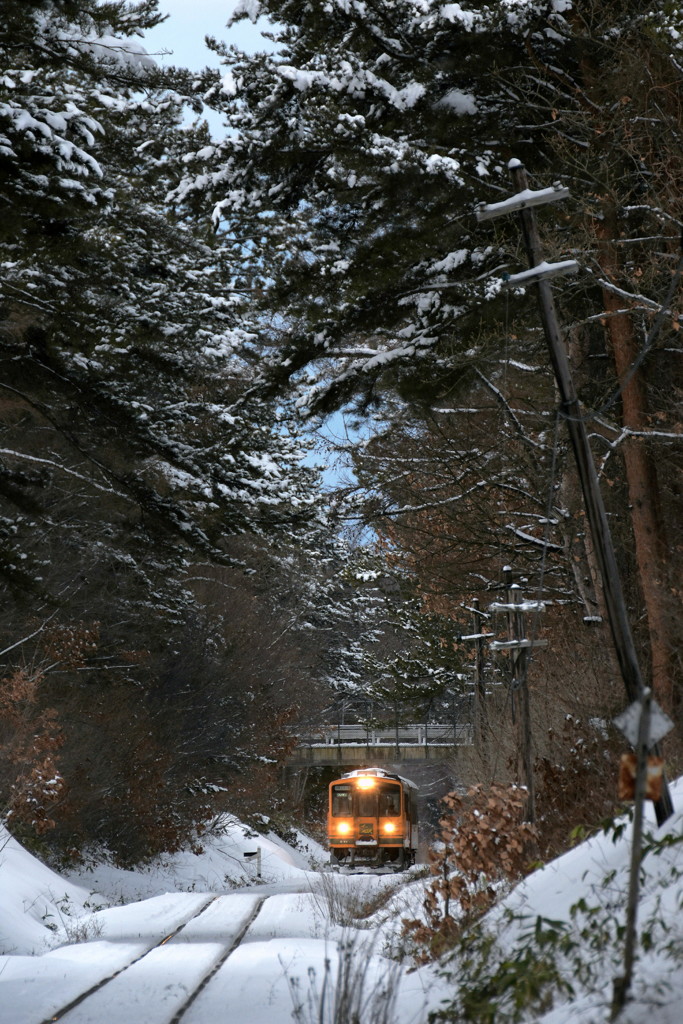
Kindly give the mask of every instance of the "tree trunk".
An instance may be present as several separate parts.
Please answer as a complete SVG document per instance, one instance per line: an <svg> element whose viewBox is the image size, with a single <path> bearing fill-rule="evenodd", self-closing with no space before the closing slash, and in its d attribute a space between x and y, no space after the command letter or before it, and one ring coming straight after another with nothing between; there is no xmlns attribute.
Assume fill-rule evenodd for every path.
<svg viewBox="0 0 683 1024"><path fill-rule="evenodd" d="M621 446L626 474L638 577L646 613L649 637L651 685L657 700L670 714L673 709L672 660L674 639L670 634L671 619L667 612L667 596L665 564L666 547L660 510L659 488L655 464L646 440L629 436ZM639 350L631 315L624 313L606 317L606 330L617 377L622 384L621 398L623 427L638 431L647 429L649 425L646 382L640 369L628 376ZM617 236L617 214L612 208L597 226L599 249L603 273L610 280L620 284L620 260L614 240ZM623 308L624 299L603 288L603 299L606 311L612 313Z"/></svg>

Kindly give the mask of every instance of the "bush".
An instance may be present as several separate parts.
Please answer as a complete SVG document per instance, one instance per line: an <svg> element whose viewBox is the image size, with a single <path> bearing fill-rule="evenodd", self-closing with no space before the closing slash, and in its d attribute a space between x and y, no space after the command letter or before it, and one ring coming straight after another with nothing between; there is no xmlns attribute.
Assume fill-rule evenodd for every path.
<svg viewBox="0 0 683 1024"><path fill-rule="evenodd" d="M40 708L39 698L43 675L39 672L31 672L22 668L14 671L0 681L0 787L4 821L33 847L40 837L56 826L52 815L54 806L63 795L64 781L57 767L57 753L64 740L55 708Z"/></svg>
<svg viewBox="0 0 683 1024"><path fill-rule="evenodd" d="M432 882L427 888L424 901L425 920L404 920L404 934L410 936L416 946L415 959L423 963L438 957L455 945L464 925L482 914L494 901L497 883L518 879L528 870L537 835L535 826L520 820L527 790L516 786L493 783L487 789L480 785L471 788L465 796L452 792L442 800L448 811L441 819L437 846L430 851Z"/></svg>
<svg viewBox="0 0 683 1024"><path fill-rule="evenodd" d="M609 736L600 722L593 724L583 719L569 714L565 717L563 729L559 734L549 729L548 744L551 754L536 759L534 768L537 779L537 796L539 843L544 858L551 858L565 851L573 834L581 836L598 828L604 821L613 817L617 809L618 750L623 749L623 742Z"/></svg>

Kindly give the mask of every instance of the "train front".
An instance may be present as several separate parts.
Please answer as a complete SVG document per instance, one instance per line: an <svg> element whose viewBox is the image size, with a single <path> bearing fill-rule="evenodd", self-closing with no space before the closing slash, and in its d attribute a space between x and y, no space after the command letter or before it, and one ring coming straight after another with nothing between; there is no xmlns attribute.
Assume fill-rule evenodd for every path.
<svg viewBox="0 0 683 1024"><path fill-rule="evenodd" d="M404 847L409 832L401 780L358 772L349 774L331 783L329 790L328 838L332 864L353 866L361 864L376 866L387 865L399 868L404 866L406 859Z"/></svg>

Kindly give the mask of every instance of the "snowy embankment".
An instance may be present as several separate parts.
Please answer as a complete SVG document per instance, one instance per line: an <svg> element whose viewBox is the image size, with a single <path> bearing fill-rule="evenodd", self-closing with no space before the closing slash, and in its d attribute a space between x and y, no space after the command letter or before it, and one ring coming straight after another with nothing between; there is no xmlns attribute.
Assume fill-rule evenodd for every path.
<svg viewBox="0 0 683 1024"><path fill-rule="evenodd" d="M610 1021L614 981L624 971L624 927L631 858L631 824L623 818L606 831L596 834L528 876L491 910L466 938L465 958L455 956L451 962L453 1020L490 1019L469 1014L462 994L477 992L480 1011L495 991L495 1022L526 1021L542 1024L605 1024ZM681 1024L683 1012L683 778L671 786L675 813L658 829L651 804L647 804L647 823L637 920L639 939L630 998L619 1019L619 1024Z"/></svg>
<svg viewBox="0 0 683 1024"><path fill-rule="evenodd" d="M629 824L592 837L519 883L467 936L463 951L441 965L405 974L382 954L405 950L401 919L417 916L427 880L414 871L407 876L337 875L318 871L327 854L312 841L296 850L276 837L251 834L237 822L226 818L223 830L205 840L203 852L169 855L138 871L124 871L101 864L66 877L53 873L9 838L0 852L0 939L7 955L0 957L0 997L16 1024L38 1024L101 979L140 958L83 1003L76 1020L128 1024L132 1006L159 990L144 1020L164 1023L237 935L235 947L184 1015L183 1024L204 1024L240 1018L244 1024L282 1024L300 1006L298 1021L312 1020L317 991L337 985L395 1004L383 1019L400 1024L424 1022L430 1009L451 1003L453 1019L486 1020L464 1004L474 993L495 1001L495 1021L532 1021L536 1024L596 1024L609 1020L613 980L622 970L624 912L630 864ZM683 781L672 786L676 813L660 830L650 821L638 919L641 942L630 1001L620 1024L680 1024L683 987ZM261 847L262 879L256 879L256 861L243 856ZM243 918L248 930L238 935Z"/></svg>
<svg viewBox="0 0 683 1024"><path fill-rule="evenodd" d="M58 942L56 936L62 915L61 907L69 906L69 914L81 915L88 909L90 894L88 890L66 880L31 855L0 826L0 954L27 954L43 952Z"/></svg>
<svg viewBox="0 0 683 1024"><path fill-rule="evenodd" d="M501 957L525 949L549 956L568 991L561 997L555 994L555 1008L534 1018L545 1024L591 1024L609 1020L614 979L623 973L625 905L629 886L631 851L631 826L622 820L613 829L590 838L524 879L487 917L486 926L496 935ZM651 804L647 804L648 821L637 917L639 944L630 1001L619 1019L620 1024L681 1024L683 1012L683 777L671 786L675 813L658 829Z"/></svg>
<svg viewBox="0 0 683 1024"><path fill-rule="evenodd" d="M206 838L199 854L188 850L158 857L148 865L131 870L116 867L105 860L93 861L58 874L30 854L0 825L0 953L39 954L63 943L76 928L75 922L88 912L176 892L222 893L256 884L290 886L294 889L310 888L318 866L328 859L328 853L310 838L299 835L296 850L273 834L259 835L226 815L222 827ZM262 879L257 878L256 858L244 856L256 851L260 846Z"/></svg>
<svg viewBox="0 0 683 1024"><path fill-rule="evenodd" d="M382 956L382 930L368 929L362 919L386 886L392 889L402 881L391 875L338 876L316 870L328 856L318 845L301 836L296 850L273 835L257 835L227 818L222 831L206 839L202 853L180 853L160 858L140 871L124 871L102 863L65 878L52 872L10 838L0 859L0 918L5 955L0 957L0 997L14 1024L36 1024L60 1013L87 992L92 993L68 1015L80 1024L130 1024L131 1020L168 1024L193 992L193 1003L183 1010L183 1024L239 1020L246 1024L283 1024L299 1006L299 1020L307 1022L321 991L334 986L341 975L363 1019L372 1019L371 1001L400 998L406 1024L422 1021L429 998L422 975L399 978L400 968ZM243 856L261 847L261 879L256 878L256 859Z"/></svg>

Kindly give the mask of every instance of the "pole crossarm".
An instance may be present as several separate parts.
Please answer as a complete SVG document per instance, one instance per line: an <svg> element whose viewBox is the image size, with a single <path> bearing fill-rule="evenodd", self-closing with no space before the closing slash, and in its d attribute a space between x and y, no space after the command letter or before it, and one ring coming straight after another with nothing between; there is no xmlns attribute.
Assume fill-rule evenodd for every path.
<svg viewBox="0 0 683 1024"><path fill-rule="evenodd" d="M505 641L491 641L489 645L490 649L494 651L509 649L520 649L543 648L547 648L549 644L548 639L540 639L534 640L527 638Z"/></svg>
<svg viewBox="0 0 683 1024"><path fill-rule="evenodd" d="M546 608L546 601L521 600L518 602L492 602L489 606L489 610L493 613L508 612L543 613Z"/></svg>
<svg viewBox="0 0 683 1024"><path fill-rule="evenodd" d="M490 220L531 207L544 205L566 199L570 194L569 189L560 185L560 183L555 183L552 187L536 190L525 188L510 198L494 204L479 203L474 211L478 222Z"/></svg>
<svg viewBox="0 0 683 1024"><path fill-rule="evenodd" d="M576 274L580 268L578 262L573 259L551 263L543 261L533 268L512 275L504 276L503 281L503 288L523 287L544 280L548 280L555 277Z"/></svg>

